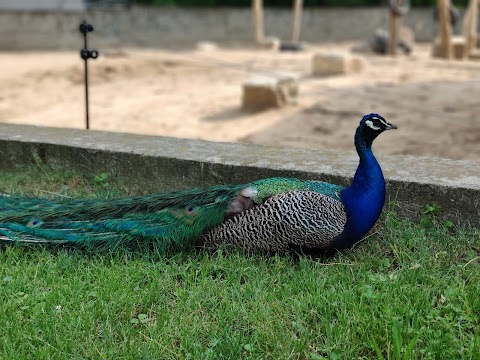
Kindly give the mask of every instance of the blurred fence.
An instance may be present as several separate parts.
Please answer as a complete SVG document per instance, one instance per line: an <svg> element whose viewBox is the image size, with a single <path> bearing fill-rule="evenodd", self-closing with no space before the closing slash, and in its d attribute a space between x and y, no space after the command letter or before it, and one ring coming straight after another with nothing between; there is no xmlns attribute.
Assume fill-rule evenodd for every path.
<svg viewBox="0 0 480 360"><path fill-rule="evenodd" d="M91 39L91 45L99 49L113 47L189 47L199 41L212 41L224 44L253 44L252 15L249 8L184 8L128 6L128 1L118 2L113 1L95 2L96 8L89 8L94 5L81 2L83 6L74 11L74 0L51 0L59 6L51 9L44 8L43 11L28 11L20 9L0 10L0 50L71 49L78 49L80 42L79 23L84 19L94 25L95 32ZM314 43L359 40L367 40L377 28L388 28L388 12L385 6L372 8L306 8L303 15L301 40ZM422 41L431 41L436 33L436 25L433 20L432 8L413 8L404 19L404 23L414 30L417 40ZM289 40L291 32L292 13L290 9L265 8L265 34ZM5 5L7 1L15 2L19 6L33 1L37 7L45 0L3 0L0 4ZM104 7L108 3L116 6Z"/></svg>

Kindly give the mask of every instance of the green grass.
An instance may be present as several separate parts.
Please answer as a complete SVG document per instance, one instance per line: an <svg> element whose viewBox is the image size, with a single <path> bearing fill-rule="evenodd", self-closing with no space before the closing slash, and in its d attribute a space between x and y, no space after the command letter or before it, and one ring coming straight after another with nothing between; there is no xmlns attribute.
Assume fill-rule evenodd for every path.
<svg viewBox="0 0 480 360"><path fill-rule="evenodd" d="M154 253L117 252L99 255L86 255L76 251L48 251L44 249L7 248L0 253L0 358L5 359L243 359L355 359L359 358L410 359L480 359L480 235L478 231L437 224L434 218L426 217L419 223L400 219L392 212L387 212L372 236L347 253L318 261L223 252L210 253L193 251L164 258ZM0 191L41 195L60 194L64 196L112 196L139 191L125 188L119 182L98 174L96 179L84 179L73 173L41 168L29 168L11 172L0 172Z"/></svg>

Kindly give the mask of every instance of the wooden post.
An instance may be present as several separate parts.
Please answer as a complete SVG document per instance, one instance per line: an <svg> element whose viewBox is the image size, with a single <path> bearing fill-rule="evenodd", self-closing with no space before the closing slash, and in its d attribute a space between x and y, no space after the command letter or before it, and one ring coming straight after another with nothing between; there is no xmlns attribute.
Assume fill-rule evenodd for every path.
<svg viewBox="0 0 480 360"><path fill-rule="evenodd" d="M441 56L448 59L453 59L452 30L449 11L450 0L438 0L437 2L439 18L440 36L440 46Z"/></svg>
<svg viewBox="0 0 480 360"><path fill-rule="evenodd" d="M471 38L472 16L472 5L473 5L472 1L469 1L468 5L463 18L462 35L464 37L465 41L465 47L463 55L463 58L467 58L470 52L472 39Z"/></svg>
<svg viewBox="0 0 480 360"><path fill-rule="evenodd" d="M292 27L292 38L291 36L292 43L298 43L300 39L302 13L303 5L303 0L295 0L294 2L294 6L293 11L294 11Z"/></svg>
<svg viewBox="0 0 480 360"><path fill-rule="evenodd" d="M464 36L466 44L465 47L464 57L468 57L471 53L473 49L477 46L478 28L478 8L479 4L478 0L470 0L468 6L466 13L464 16L464 22L462 31L462 35Z"/></svg>
<svg viewBox="0 0 480 360"><path fill-rule="evenodd" d="M471 47L469 50L469 52L473 49L477 47L478 41L478 11L479 5L480 5L478 0L472 0L473 4L473 6L471 32L472 40Z"/></svg>
<svg viewBox="0 0 480 360"><path fill-rule="evenodd" d="M389 35L388 54L395 56L397 52L398 42L399 36L400 20L400 16L399 16L392 11L394 10L390 10L390 31ZM399 0L397 0L398 3Z"/></svg>
<svg viewBox="0 0 480 360"><path fill-rule="evenodd" d="M254 28L255 40L258 44L262 44L264 40L264 33L263 10L263 0L252 0L252 6L253 20Z"/></svg>

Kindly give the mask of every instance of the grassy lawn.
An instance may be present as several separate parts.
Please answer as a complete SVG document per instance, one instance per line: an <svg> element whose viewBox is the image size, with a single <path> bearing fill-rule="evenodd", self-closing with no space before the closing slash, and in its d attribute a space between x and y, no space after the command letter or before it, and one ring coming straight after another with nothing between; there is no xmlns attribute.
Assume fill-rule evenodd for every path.
<svg viewBox="0 0 480 360"><path fill-rule="evenodd" d="M94 255L87 255L74 251L16 248L8 247L0 252L0 359L218 359L355 359L359 358L410 359L480 359L480 232L438 223L428 215L420 223L399 219L393 211L386 213L372 235L352 250L330 259L315 260L219 252L212 254L194 251L163 257L153 253L146 254L122 252ZM93 179L84 179L73 173L40 168L30 168L10 172L0 171L0 192L71 196L114 196L139 192L128 188L100 173Z"/></svg>

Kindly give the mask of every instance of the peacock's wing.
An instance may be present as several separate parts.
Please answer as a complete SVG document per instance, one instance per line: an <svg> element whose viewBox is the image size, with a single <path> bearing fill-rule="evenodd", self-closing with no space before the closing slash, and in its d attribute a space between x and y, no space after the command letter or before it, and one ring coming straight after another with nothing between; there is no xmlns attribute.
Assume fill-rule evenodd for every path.
<svg viewBox="0 0 480 360"><path fill-rule="evenodd" d="M316 181L307 181L294 178L267 178L250 183L237 192L225 214L225 218L228 219L251 208L262 204L271 197L293 191L312 191L333 198L331 199L340 200L340 192L343 188L340 186L324 182Z"/></svg>
<svg viewBox="0 0 480 360"><path fill-rule="evenodd" d="M222 244L229 246L243 248L247 250L253 250L281 252L285 252L293 248L316 249L327 249L335 239L343 232L347 219L345 209L341 202L326 195L311 191L302 191L296 190L269 197L263 204L252 208L226 221L221 225L210 230L201 236L198 245L202 247L215 248Z"/></svg>

